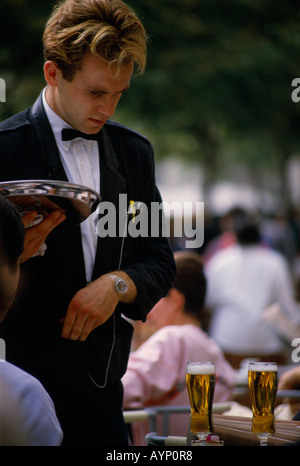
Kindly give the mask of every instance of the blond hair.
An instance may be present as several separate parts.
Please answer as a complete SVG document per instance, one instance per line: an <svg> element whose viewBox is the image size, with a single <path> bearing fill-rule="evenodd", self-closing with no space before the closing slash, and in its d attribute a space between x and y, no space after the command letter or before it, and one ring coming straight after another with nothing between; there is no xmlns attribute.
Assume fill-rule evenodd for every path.
<svg viewBox="0 0 300 466"><path fill-rule="evenodd" d="M64 79L71 81L76 71L80 70L84 56L88 52L103 59L109 66L114 67L118 70L123 66L131 62L135 63L140 74L144 71L146 60L146 51L147 37L144 27L132 9L120 0L66 0L56 6L46 25L43 36L44 58L55 62L63 74Z"/></svg>

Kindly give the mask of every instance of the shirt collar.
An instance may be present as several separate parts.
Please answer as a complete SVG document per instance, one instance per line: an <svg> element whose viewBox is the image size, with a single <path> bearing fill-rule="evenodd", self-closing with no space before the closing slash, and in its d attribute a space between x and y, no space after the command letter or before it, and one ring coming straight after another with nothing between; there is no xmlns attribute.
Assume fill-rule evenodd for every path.
<svg viewBox="0 0 300 466"><path fill-rule="evenodd" d="M68 152L71 146L76 140L62 141L61 132L63 128L68 128L72 129L73 127L67 123L54 112L49 105L46 99L45 93L46 89L45 87L42 94L42 99L45 111L47 116L53 132L58 146L61 147ZM92 143L97 141L88 140L80 138L84 143L85 146L88 151L92 151Z"/></svg>

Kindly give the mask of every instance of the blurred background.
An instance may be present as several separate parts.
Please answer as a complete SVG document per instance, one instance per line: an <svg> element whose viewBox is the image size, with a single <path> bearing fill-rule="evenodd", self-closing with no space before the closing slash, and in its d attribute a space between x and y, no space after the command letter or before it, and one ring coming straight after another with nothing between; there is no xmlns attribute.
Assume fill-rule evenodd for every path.
<svg viewBox="0 0 300 466"><path fill-rule="evenodd" d="M292 226L297 252L299 239L298 228L300 216L300 103L294 102L291 97L293 90L292 81L300 76L300 5L298 1L285 0L165 0L128 0L142 20L149 36L148 64L144 76L134 78L130 91L123 96L114 119L131 127L150 139L155 149L157 169L157 182L165 201L205 201L206 215L207 241L213 229L213 224L229 209L237 205L258 212L264 220ZM0 121L32 104L44 86L42 70L43 62L41 37L44 25L55 2L48 0L0 0L0 77L6 81L6 102L0 103Z"/></svg>

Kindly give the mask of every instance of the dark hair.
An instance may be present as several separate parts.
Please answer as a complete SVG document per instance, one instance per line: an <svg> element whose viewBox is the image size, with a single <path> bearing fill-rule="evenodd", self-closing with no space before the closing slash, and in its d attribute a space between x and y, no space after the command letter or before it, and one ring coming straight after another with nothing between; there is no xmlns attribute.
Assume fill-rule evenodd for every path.
<svg viewBox="0 0 300 466"><path fill-rule="evenodd" d="M258 228L256 224L250 220L244 219L240 219L234 222L234 227L233 229L236 236L237 242L242 245L246 245L257 244L260 242L260 233Z"/></svg>
<svg viewBox="0 0 300 466"><path fill-rule="evenodd" d="M24 249L24 227L20 216L14 205L1 195L0 196L0 266L7 265L13 270L17 265L17 262Z"/></svg>
<svg viewBox="0 0 300 466"><path fill-rule="evenodd" d="M206 278L204 274L202 259L200 255L196 253L183 251L179 251L174 254L177 270L177 276L173 284L173 287L182 293L185 298L185 313L191 314L201 320L201 314L203 310L206 292Z"/></svg>

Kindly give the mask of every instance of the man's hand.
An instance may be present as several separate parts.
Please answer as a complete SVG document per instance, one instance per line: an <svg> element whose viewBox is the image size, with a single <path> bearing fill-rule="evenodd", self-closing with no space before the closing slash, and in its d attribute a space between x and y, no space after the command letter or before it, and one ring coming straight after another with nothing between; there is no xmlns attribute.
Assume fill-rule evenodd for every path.
<svg viewBox="0 0 300 466"><path fill-rule="evenodd" d="M120 299L118 294L115 289L113 280L108 273L88 285L84 288L78 291L70 303L66 315L61 336L67 339L85 341L90 332L100 325L106 322L113 313ZM124 302L134 302L137 292L134 284L127 274L119 271L114 273L125 279L128 286L128 292L124 298Z"/></svg>
<svg viewBox="0 0 300 466"><path fill-rule="evenodd" d="M59 211L55 211L49 214L42 222L35 226L27 228L30 224L37 216L37 211L32 211L22 217L22 221L25 228L24 251L21 260L22 263L26 261L32 257L39 249L44 243L47 237L51 231L63 221L65 220L66 216Z"/></svg>

